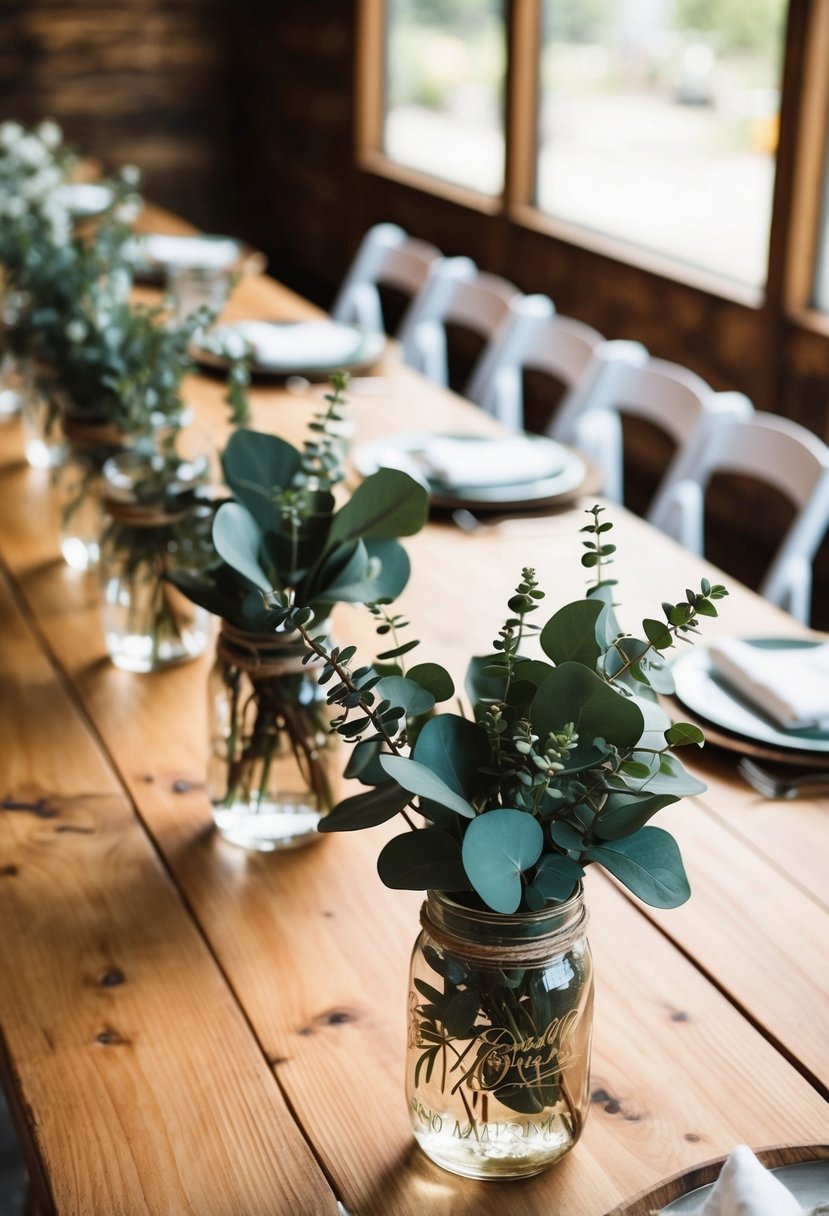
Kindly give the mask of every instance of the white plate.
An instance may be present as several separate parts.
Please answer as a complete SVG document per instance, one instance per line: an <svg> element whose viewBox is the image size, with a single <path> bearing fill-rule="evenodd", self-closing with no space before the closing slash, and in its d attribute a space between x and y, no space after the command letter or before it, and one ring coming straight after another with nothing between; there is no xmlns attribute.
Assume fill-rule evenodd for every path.
<svg viewBox="0 0 829 1216"><path fill-rule="evenodd" d="M173 270L193 268L201 270L218 271L227 270L243 262L249 256L255 256L253 250L235 238L209 234L177 235L158 233L137 235L128 245L127 255L140 276L162 276Z"/></svg>
<svg viewBox="0 0 829 1216"><path fill-rule="evenodd" d="M386 335L366 332L355 327L322 320L318 321L285 323L264 321L245 321L212 329L206 336L207 346L197 344L193 349L194 358L209 366L226 367L228 360L220 351L224 342L237 343L239 339L249 344L255 352L251 366L252 373L279 376L324 376L339 370L349 371L368 368L380 358L386 346Z"/></svg>
<svg viewBox="0 0 829 1216"><path fill-rule="evenodd" d="M786 1186L805 1211L823 1202L829 1202L829 1160L816 1160L778 1167L770 1170L782 1184ZM697 1211L712 1190L713 1184L696 1189L667 1205L662 1211L665 1216L678 1216Z"/></svg>
<svg viewBox="0 0 829 1216"><path fill-rule="evenodd" d="M675 697L688 709L699 718L732 733L767 746L803 752L829 753L829 732L816 730L784 731L737 694L714 673L706 646L698 646L673 662L671 669L676 686ZM772 639L747 639L750 644L765 649L782 650L818 646L820 642L803 639Z"/></svg>
<svg viewBox="0 0 829 1216"><path fill-rule="evenodd" d="M59 200L75 218L82 219L100 215L112 205L114 198L114 193L111 187L98 183L65 183L57 188L56 195Z"/></svg>
<svg viewBox="0 0 829 1216"><path fill-rule="evenodd" d="M367 476L381 467L395 467L409 471L429 489L434 505L450 507L468 506L489 509L528 504L538 505L559 500L582 487L588 474L587 464L577 452L542 436L527 435L534 444L542 445L549 454L549 476L529 481L514 480L501 486L447 486L425 476L418 462L418 455L436 435L428 432L409 432L388 437L362 446L354 452L353 461L360 475ZM453 439L466 438L471 444L492 441L492 437L452 435Z"/></svg>

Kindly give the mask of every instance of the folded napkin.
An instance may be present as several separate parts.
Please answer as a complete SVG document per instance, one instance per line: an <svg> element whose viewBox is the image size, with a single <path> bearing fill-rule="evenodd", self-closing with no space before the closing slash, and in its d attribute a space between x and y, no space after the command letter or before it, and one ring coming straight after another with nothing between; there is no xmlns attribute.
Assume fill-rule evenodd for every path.
<svg viewBox="0 0 829 1216"><path fill-rule="evenodd" d="M429 441L417 455L417 461L424 474L430 479L452 488L464 488L513 485L548 477L559 470L548 446L520 436L493 439L439 437Z"/></svg>
<svg viewBox="0 0 829 1216"><path fill-rule="evenodd" d="M761 1165L749 1147L743 1145L736 1147L723 1166L719 1178L701 1207L694 1210L689 1216L807 1216L795 1198L775 1176ZM821 1209L816 1207L812 1213L817 1216Z"/></svg>
<svg viewBox="0 0 829 1216"><path fill-rule="evenodd" d="M765 649L736 639L727 638L710 645L709 653L713 670L747 700L784 729L829 729L829 644L800 648Z"/></svg>
<svg viewBox="0 0 829 1216"><path fill-rule="evenodd" d="M185 235L151 234L144 238L142 248L147 257L166 266L175 267L191 267L219 270L230 266L239 259L240 249L238 242L230 238L216 238Z"/></svg>
<svg viewBox="0 0 829 1216"><path fill-rule="evenodd" d="M290 370L320 367L335 367L354 358L363 343L362 335L353 328L322 320L289 324L277 324L261 321L242 322L232 328L252 347L255 361L274 370Z"/></svg>

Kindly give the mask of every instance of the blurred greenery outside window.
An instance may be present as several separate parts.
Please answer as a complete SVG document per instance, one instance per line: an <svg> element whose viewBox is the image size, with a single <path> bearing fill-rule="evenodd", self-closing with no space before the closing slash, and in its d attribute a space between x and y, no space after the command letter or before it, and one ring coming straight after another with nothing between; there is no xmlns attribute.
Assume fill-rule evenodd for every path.
<svg viewBox="0 0 829 1216"><path fill-rule="evenodd" d="M762 287L766 275L787 0L542 0L535 204L545 214L753 287ZM504 0L388 0L383 151L394 161L494 197L504 186L503 100L506 71L506 21Z"/></svg>
<svg viewBox="0 0 829 1216"><path fill-rule="evenodd" d="M393 161L491 196L501 194L504 181L504 144L503 99L506 65L505 14L503 0L389 0L387 11L386 75L387 92L382 149Z"/></svg>
<svg viewBox="0 0 829 1216"><path fill-rule="evenodd" d="M537 205L545 212L750 286L762 286L765 281L779 116L779 100L787 0L544 0L537 175Z"/></svg>

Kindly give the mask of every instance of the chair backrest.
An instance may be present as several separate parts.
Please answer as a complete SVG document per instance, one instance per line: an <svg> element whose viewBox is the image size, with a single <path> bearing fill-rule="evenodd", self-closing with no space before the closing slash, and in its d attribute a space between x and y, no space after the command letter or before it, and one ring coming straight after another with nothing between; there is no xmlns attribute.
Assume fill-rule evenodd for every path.
<svg viewBox="0 0 829 1216"><path fill-rule="evenodd" d="M688 448L657 494L648 516L650 521L701 555L704 551L704 496L710 480L717 471L739 474L759 479L782 493L796 508L794 519L776 552L761 585L760 593L804 621L808 621L811 595L812 561L829 523L829 449L818 437L801 425L776 415L756 413L746 418L731 418L705 428Z"/></svg>
<svg viewBox="0 0 829 1216"><path fill-rule="evenodd" d="M512 305L523 297L515 286L497 276L479 272L471 259L463 257L441 258L432 264L424 286L408 312L398 333L405 361L439 384L448 385L448 356L446 330L447 324L455 324L472 331L491 342L502 325L509 318Z"/></svg>
<svg viewBox="0 0 829 1216"><path fill-rule="evenodd" d="M547 373L563 383L567 391L572 390L579 381L590 361L594 348L604 340L596 330L573 319L556 315L553 304L546 295L521 296L511 304L511 312L514 319L511 325L503 324L478 364L466 390L466 395L509 426L520 430L524 424L523 389L523 370L528 369Z"/></svg>
<svg viewBox="0 0 829 1216"><path fill-rule="evenodd" d="M624 341L611 341L595 347L590 362L581 380L562 404L550 430L554 437L585 449L600 466L604 475L604 495L614 501L623 502L624 462L621 418L627 415L643 419L665 432L675 443L676 453L664 477L669 477L688 445L711 419L733 416L745 417L754 411L747 398L737 393L716 393L699 376L682 366L649 356L642 344Z"/></svg>
<svg viewBox="0 0 829 1216"><path fill-rule="evenodd" d="M441 257L439 250L428 243L408 236L403 229L394 224L384 223L373 226L365 235L340 288L331 310L331 317L339 322L358 324L373 332L386 332L379 286L393 287L413 299L426 282L430 266Z"/></svg>

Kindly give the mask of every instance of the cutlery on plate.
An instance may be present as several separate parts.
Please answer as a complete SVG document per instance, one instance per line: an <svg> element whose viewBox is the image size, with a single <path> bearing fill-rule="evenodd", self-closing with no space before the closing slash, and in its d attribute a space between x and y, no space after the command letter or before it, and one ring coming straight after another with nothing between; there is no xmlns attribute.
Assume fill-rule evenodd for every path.
<svg viewBox="0 0 829 1216"><path fill-rule="evenodd" d="M770 799L792 799L798 797L829 797L829 769L802 773L789 777L779 777L750 759L742 757L737 766L738 772L758 793Z"/></svg>

